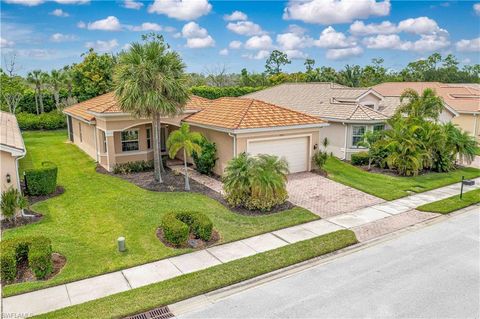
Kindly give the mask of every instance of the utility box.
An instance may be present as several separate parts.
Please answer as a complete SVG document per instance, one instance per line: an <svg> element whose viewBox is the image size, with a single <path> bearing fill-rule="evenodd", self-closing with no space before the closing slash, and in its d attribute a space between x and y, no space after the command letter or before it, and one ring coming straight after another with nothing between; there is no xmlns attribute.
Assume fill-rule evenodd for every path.
<svg viewBox="0 0 480 319"><path fill-rule="evenodd" d="M118 251L120 252L124 252L126 250L125 237L120 237L117 239L118 247Z"/></svg>

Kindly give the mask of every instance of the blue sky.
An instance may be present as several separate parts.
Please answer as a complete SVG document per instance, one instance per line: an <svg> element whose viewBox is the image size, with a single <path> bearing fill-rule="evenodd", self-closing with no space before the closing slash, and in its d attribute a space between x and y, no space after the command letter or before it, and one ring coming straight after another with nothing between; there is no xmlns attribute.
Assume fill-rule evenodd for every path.
<svg viewBox="0 0 480 319"><path fill-rule="evenodd" d="M47 70L82 60L80 54L92 47L101 52L118 52L139 39L142 34L152 30L163 34L172 48L180 52L190 72L207 72L225 65L228 71L237 72L244 67L251 71L263 71L266 57L274 48L286 52L293 61L286 71L304 70L303 63L306 57L315 59L317 66L332 66L340 69L346 64L367 64L374 57L384 57L386 66L393 69L400 69L410 61L423 58L434 52L455 54L463 64L480 63L480 3L468 1L429 1L319 0L283 1L220 1L198 0L160 0L145 2L132 0L120 1L56 0L1 0L1 46L2 56L16 54L21 75L36 68Z"/></svg>

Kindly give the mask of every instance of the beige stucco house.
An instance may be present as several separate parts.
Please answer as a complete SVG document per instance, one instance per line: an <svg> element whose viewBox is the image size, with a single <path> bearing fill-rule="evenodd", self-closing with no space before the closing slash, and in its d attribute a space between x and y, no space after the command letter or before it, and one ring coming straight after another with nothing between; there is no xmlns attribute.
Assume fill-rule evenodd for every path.
<svg viewBox="0 0 480 319"><path fill-rule="evenodd" d="M386 121L393 115L400 104L400 98L396 95L384 95L374 88L352 88L334 83L286 83L246 95L243 97L256 99L297 110L329 122L329 126L322 130L322 139L327 136L329 143L328 150L341 159L350 159L352 154L366 149L356 144L362 140L363 134L367 131L384 129ZM446 104L440 120L447 123L458 114Z"/></svg>
<svg viewBox="0 0 480 319"><path fill-rule="evenodd" d="M1 111L0 112L0 193L1 193L7 190L11 187L20 189L20 179L18 169L18 161L26 155L26 151L23 140L16 118L13 114Z"/></svg>
<svg viewBox="0 0 480 319"><path fill-rule="evenodd" d="M396 96L400 96L405 89L410 88L420 92L427 88L434 89L438 95L442 97L446 105L455 111L458 115L452 119L452 122L476 138L480 143L480 85L476 84L448 84L436 82L390 82L380 84L374 87L375 90L384 95Z"/></svg>
<svg viewBox="0 0 480 319"><path fill-rule="evenodd" d="M291 172L309 171L312 167L311 158L320 141L320 129L328 125L325 121L297 111L253 99L243 98L221 98L213 101L193 95L181 115L162 119L162 152L166 154L165 142L170 132L178 128L182 122L188 123L193 131L198 131L211 141L216 143L218 160L214 169L215 173L221 175L228 161L244 151L254 155L260 153L273 154L287 159ZM67 116L69 139L110 172L117 163L122 163L141 160L149 160L153 158L151 119L139 119L121 111L113 93L108 93L66 108L64 112Z"/></svg>

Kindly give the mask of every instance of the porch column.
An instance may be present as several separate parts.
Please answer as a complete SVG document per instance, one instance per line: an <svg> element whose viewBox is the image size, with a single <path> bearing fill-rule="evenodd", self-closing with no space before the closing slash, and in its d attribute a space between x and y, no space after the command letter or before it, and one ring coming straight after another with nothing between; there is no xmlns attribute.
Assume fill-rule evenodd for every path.
<svg viewBox="0 0 480 319"><path fill-rule="evenodd" d="M114 132L112 131L106 131L105 134L106 134L107 150L107 167L108 171L112 171L116 163L115 150Z"/></svg>

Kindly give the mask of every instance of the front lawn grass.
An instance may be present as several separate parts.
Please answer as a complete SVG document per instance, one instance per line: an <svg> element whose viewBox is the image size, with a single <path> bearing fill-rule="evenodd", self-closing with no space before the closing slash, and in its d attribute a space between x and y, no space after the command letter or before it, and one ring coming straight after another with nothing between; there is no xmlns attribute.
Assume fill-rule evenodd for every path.
<svg viewBox="0 0 480 319"><path fill-rule="evenodd" d="M480 188L475 190L469 191L464 193L462 199L457 195L441 200L434 202L426 204L416 208L418 210L428 212L438 213L443 214L447 214L452 212L475 204L480 203Z"/></svg>
<svg viewBox="0 0 480 319"><path fill-rule="evenodd" d="M3 295L8 296L77 280L138 265L191 251L190 249L173 249L165 246L157 238L155 232L163 215L168 212L192 210L202 212L210 218L221 236L220 243L232 241L318 219L316 215L302 208L297 208L274 214L258 216L246 216L232 212L213 199L197 193L163 193L148 191L117 177L102 174L95 172L95 162L73 144L67 143L67 136L65 131L53 132L24 132L24 137L28 155L21 164L23 168L38 165L43 161L51 161L57 164L59 169L58 184L65 188L65 194L34 204L31 209L44 215L43 220L38 223L4 231L3 239L40 235L46 236L52 240L53 250L62 254L68 259L66 265L58 275L48 281L29 282L3 286ZM116 241L119 236L126 236L127 253L118 253L116 247Z"/></svg>
<svg viewBox="0 0 480 319"><path fill-rule="evenodd" d="M357 241L354 233L349 230L340 230L338 231L255 255L209 268L204 270L184 275L158 283L103 298L34 317L35 318L73 318L120 318L170 304L224 287L282 268L355 244Z"/></svg>
<svg viewBox="0 0 480 319"><path fill-rule="evenodd" d="M325 164L324 168L327 172L330 179L357 189L372 195L388 200L394 200L409 195L408 191L418 193L460 182L463 175L467 179L475 178L480 176L480 169L468 167L458 169L454 171L446 173L430 173L413 177L400 177L368 172L331 156Z"/></svg>

